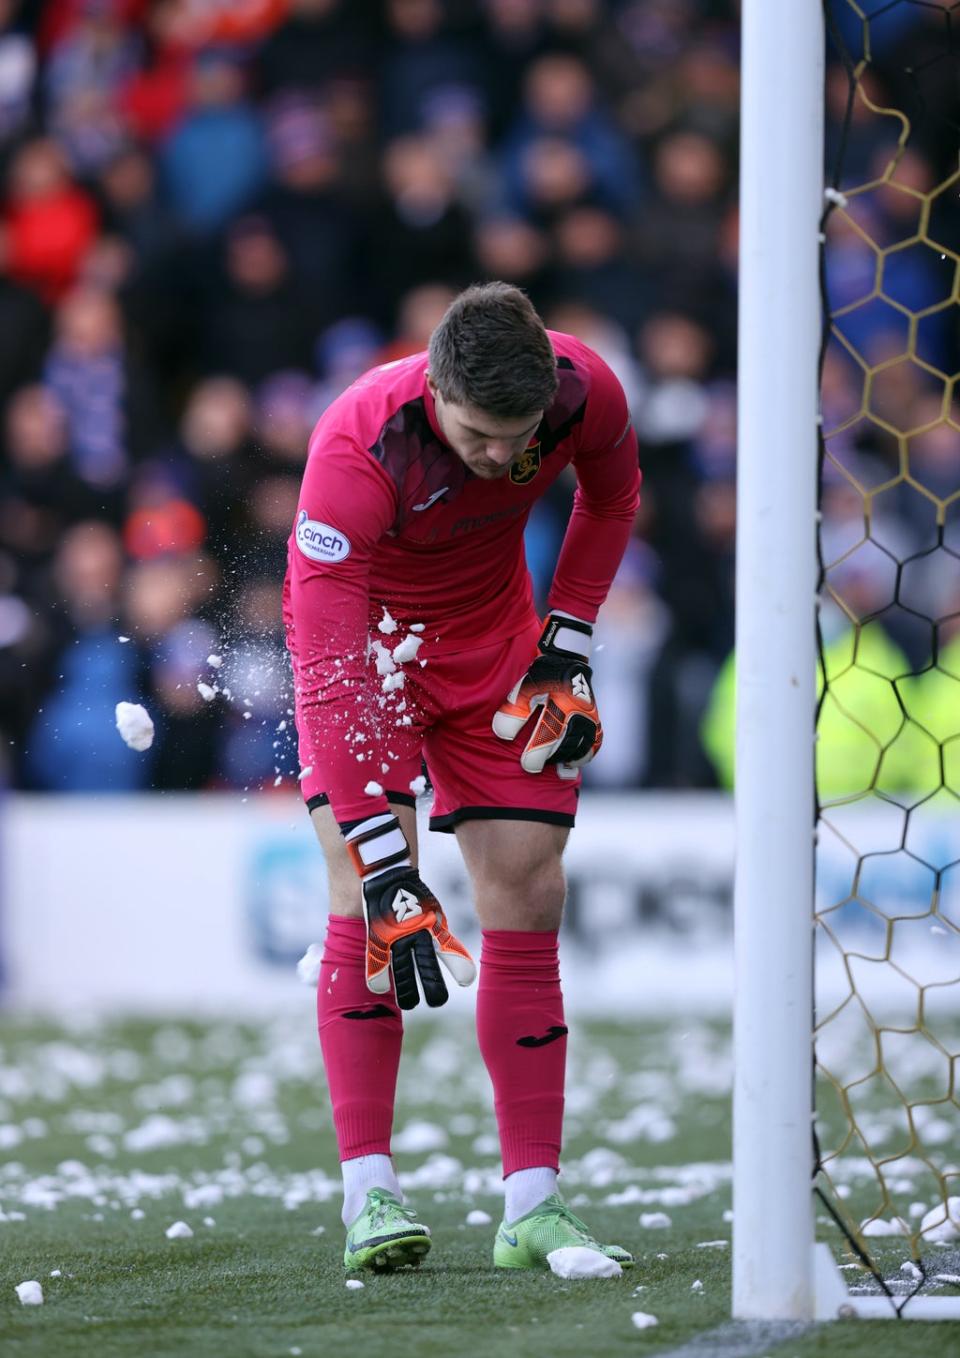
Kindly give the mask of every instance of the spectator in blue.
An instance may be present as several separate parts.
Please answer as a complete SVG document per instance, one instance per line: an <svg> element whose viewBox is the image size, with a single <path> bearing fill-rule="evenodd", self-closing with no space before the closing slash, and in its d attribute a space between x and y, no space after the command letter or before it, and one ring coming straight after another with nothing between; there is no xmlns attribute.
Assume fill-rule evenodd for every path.
<svg viewBox="0 0 960 1358"><path fill-rule="evenodd" d="M165 188L175 216L182 225L202 236L216 231L253 199L265 181L267 162L263 131L257 111L244 97L244 73L239 61L223 50L212 49L198 54L192 76L190 109L160 150Z"/></svg>
<svg viewBox="0 0 960 1358"><path fill-rule="evenodd" d="M524 83L523 108L501 147L500 157L508 207L524 215L544 211L544 203L531 180L531 160L536 161L538 148L558 143L571 149L584 166L588 176L581 195L623 216L637 206L640 188L639 160L628 140L598 102L592 76L584 64L575 56L558 53L545 55L531 65Z"/></svg>
<svg viewBox="0 0 960 1358"><path fill-rule="evenodd" d="M64 536L54 562L53 576L61 603L62 642L54 663L55 679L28 732L24 760L25 783L34 790L80 793L94 791L127 792L149 786L150 759L128 748L114 731L116 703L141 699L139 659L134 645L119 642L116 624L124 558L116 530L93 519L76 525Z"/></svg>

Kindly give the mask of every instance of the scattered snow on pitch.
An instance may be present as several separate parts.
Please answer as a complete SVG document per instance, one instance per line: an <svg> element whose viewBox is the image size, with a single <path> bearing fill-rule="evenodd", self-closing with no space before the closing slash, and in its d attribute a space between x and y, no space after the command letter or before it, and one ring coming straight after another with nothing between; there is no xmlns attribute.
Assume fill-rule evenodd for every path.
<svg viewBox="0 0 960 1358"><path fill-rule="evenodd" d="M185 1221L179 1220L170 1225L165 1232L166 1239L182 1239L191 1238L194 1234L192 1229Z"/></svg>
<svg viewBox="0 0 960 1358"><path fill-rule="evenodd" d="M415 796L419 796L424 793L426 785L426 779L422 774L410 781L409 786L410 790Z"/></svg>
<svg viewBox="0 0 960 1358"><path fill-rule="evenodd" d="M639 1219L640 1226L645 1229L665 1229L672 1226L672 1220L666 1213L660 1212L652 1212L648 1213L641 1213Z"/></svg>
<svg viewBox="0 0 960 1358"><path fill-rule="evenodd" d="M691 1291L698 1293L702 1293L704 1289L703 1281L699 1280L695 1280L691 1285Z"/></svg>
<svg viewBox="0 0 960 1358"><path fill-rule="evenodd" d="M888 1221L881 1218L865 1221L860 1225L861 1234L865 1237L881 1237L902 1235L907 1236L911 1234L909 1225L902 1219L895 1217Z"/></svg>
<svg viewBox="0 0 960 1358"><path fill-rule="evenodd" d="M393 649L392 655L395 662L399 664L415 659L418 651L423 642L422 637L415 635L411 632Z"/></svg>
<svg viewBox="0 0 960 1358"><path fill-rule="evenodd" d="M945 1204L941 1202L932 1208L922 1217L920 1231L924 1239L931 1243L945 1243L953 1241L960 1237L960 1196L950 1196Z"/></svg>
<svg viewBox="0 0 960 1358"><path fill-rule="evenodd" d="M639 1330L654 1327L659 1323L657 1318L651 1314L640 1311L631 1314L631 1321L634 1327Z"/></svg>
<svg viewBox="0 0 960 1358"><path fill-rule="evenodd" d="M344 1286L349 1290L362 1290L365 1285L360 1279L347 1279Z"/></svg>
<svg viewBox="0 0 960 1358"><path fill-rule="evenodd" d="M378 630L382 633L388 635L393 633L398 629L398 624L395 619L391 616L385 605L383 611L383 616L378 624Z"/></svg>
<svg viewBox="0 0 960 1358"><path fill-rule="evenodd" d="M367 796L378 796L383 795L384 790L381 784L371 779L365 786L364 791Z"/></svg>
<svg viewBox="0 0 960 1358"><path fill-rule="evenodd" d="M297 963L296 970L299 980L305 984L314 987L318 985L323 952L322 944L311 943L304 954Z"/></svg>
<svg viewBox="0 0 960 1358"><path fill-rule="evenodd" d="M610 1258L596 1250L579 1246L559 1248L548 1253L547 1261L552 1272L559 1277L567 1279L618 1277L622 1275L622 1269L616 1260Z"/></svg>
<svg viewBox="0 0 960 1358"><path fill-rule="evenodd" d="M215 686L212 686L201 680L196 685L198 693L205 702L210 702L216 697L219 691Z"/></svg>
<svg viewBox="0 0 960 1358"><path fill-rule="evenodd" d="M472 1226L484 1226L492 1223L492 1218L489 1214L481 1209L472 1209L468 1214L466 1218L466 1224Z"/></svg>
<svg viewBox="0 0 960 1358"><path fill-rule="evenodd" d="M19 1283L15 1287L16 1293L22 1305L42 1305L44 1300L41 1284L35 1280L30 1280Z"/></svg>
<svg viewBox="0 0 960 1358"><path fill-rule="evenodd" d="M447 1145L449 1139L445 1130L438 1125L424 1120L413 1120L405 1125L401 1132L393 1136L392 1141L393 1148L403 1153L420 1153L440 1149Z"/></svg>
<svg viewBox="0 0 960 1358"><path fill-rule="evenodd" d="M115 711L117 729L126 744L131 748L139 752L147 750L152 744L154 736L154 724L143 705L126 702L118 702Z"/></svg>

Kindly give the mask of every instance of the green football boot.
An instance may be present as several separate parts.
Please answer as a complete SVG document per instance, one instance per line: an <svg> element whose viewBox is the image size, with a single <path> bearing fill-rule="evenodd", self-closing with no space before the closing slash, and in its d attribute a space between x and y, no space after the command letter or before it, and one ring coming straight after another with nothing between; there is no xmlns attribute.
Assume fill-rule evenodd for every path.
<svg viewBox="0 0 960 1358"><path fill-rule="evenodd" d="M395 1195L384 1189L376 1188L367 1192L365 1207L348 1228L343 1267L348 1271L370 1269L385 1272L408 1266L418 1267L431 1247L430 1231L426 1226L416 1222L414 1210L403 1205Z"/></svg>
<svg viewBox="0 0 960 1358"><path fill-rule="evenodd" d="M554 1194L545 1199L539 1206L513 1223L502 1222L497 1232L493 1253L494 1266L501 1268L549 1270L548 1255L555 1250L567 1247L578 1247L594 1250L617 1262L624 1269L634 1265L633 1255L618 1245L602 1245L594 1239L583 1222Z"/></svg>

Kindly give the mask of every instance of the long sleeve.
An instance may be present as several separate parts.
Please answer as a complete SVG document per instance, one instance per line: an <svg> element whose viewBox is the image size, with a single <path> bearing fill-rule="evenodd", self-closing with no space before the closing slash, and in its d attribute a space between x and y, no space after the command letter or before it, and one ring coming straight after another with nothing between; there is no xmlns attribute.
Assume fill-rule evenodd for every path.
<svg viewBox="0 0 960 1358"><path fill-rule="evenodd" d="M580 446L572 462L578 478L574 501L548 600L548 607L564 610L588 622L594 622L626 550L639 502L640 477L636 436L630 424L629 413L621 386L606 364L593 354L593 378Z"/></svg>
<svg viewBox="0 0 960 1358"><path fill-rule="evenodd" d="M340 823L389 810L385 795L368 795L363 788L380 779L380 754L376 720L378 693L367 661L371 556L376 545L391 526L396 512L396 490L376 460L344 435L326 436L322 447L311 449L290 547L285 597L285 620L293 668L301 766L311 770L301 781L305 799L324 791Z"/></svg>

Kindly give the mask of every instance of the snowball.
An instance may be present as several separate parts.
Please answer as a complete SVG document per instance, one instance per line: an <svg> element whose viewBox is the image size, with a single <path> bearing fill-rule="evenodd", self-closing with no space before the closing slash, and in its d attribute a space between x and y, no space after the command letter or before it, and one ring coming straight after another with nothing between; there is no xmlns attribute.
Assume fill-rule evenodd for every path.
<svg viewBox="0 0 960 1358"><path fill-rule="evenodd" d="M364 791L366 795L373 796L378 796L383 795L384 790L381 784L371 779L365 786Z"/></svg>
<svg viewBox="0 0 960 1358"><path fill-rule="evenodd" d="M389 635L397 631L398 625L391 615L385 605L383 611L383 616L378 624L378 629L381 633Z"/></svg>
<svg viewBox="0 0 960 1358"><path fill-rule="evenodd" d="M415 623L410 625L410 631L413 633L422 633L425 629L425 624L421 623Z"/></svg>
<svg viewBox="0 0 960 1358"><path fill-rule="evenodd" d="M185 1222L181 1220L175 1222L168 1227L165 1232L166 1239L180 1239L191 1238L194 1233L190 1226Z"/></svg>
<svg viewBox="0 0 960 1358"><path fill-rule="evenodd" d="M491 1224L492 1220L491 1216L481 1209L472 1209L468 1214L466 1218L466 1224L472 1226L483 1226Z"/></svg>
<svg viewBox="0 0 960 1358"><path fill-rule="evenodd" d="M49 1276L52 1278L60 1278L62 1275L62 1270L58 1269L50 1270Z"/></svg>
<svg viewBox="0 0 960 1358"><path fill-rule="evenodd" d="M207 658L207 664L214 668L220 668L223 662L222 656L215 654L210 654Z"/></svg>
<svg viewBox="0 0 960 1358"><path fill-rule="evenodd" d="M405 677L402 672L398 671L384 677L382 686L384 693L388 693L403 688L405 683Z"/></svg>
<svg viewBox="0 0 960 1358"><path fill-rule="evenodd" d="M119 643L124 644L129 643L131 639L129 636L119 635L118 638Z"/></svg>
<svg viewBox="0 0 960 1358"><path fill-rule="evenodd" d="M672 1224L672 1220L666 1213L660 1212L652 1212L648 1213L642 1213L639 1218L639 1223L642 1228L647 1229L664 1229L669 1228Z"/></svg>
<svg viewBox="0 0 960 1358"><path fill-rule="evenodd" d="M880 1218L861 1223L861 1234L865 1237L877 1237L903 1235L909 1236L911 1234L909 1226L901 1218L894 1218L889 1221Z"/></svg>
<svg viewBox="0 0 960 1358"><path fill-rule="evenodd" d="M375 656L376 669L379 676L383 677L395 673L396 667L393 657L387 648L378 640L374 640L372 644L372 650Z"/></svg>
<svg viewBox="0 0 960 1358"><path fill-rule="evenodd" d="M422 775L420 775L409 782L410 791L416 796L420 796L424 793L426 785L426 778Z"/></svg>
<svg viewBox="0 0 960 1358"><path fill-rule="evenodd" d="M360 1279L347 1279L344 1286L349 1290L362 1290L365 1285Z"/></svg>
<svg viewBox="0 0 960 1358"><path fill-rule="evenodd" d="M631 1320L634 1328L641 1330L652 1327L657 1326L659 1322L657 1318L651 1314L640 1311L631 1314Z"/></svg>
<svg viewBox="0 0 960 1358"><path fill-rule="evenodd" d="M206 702L210 702L217 696L218 690L216 687L212 686L201 680L196 685L198 691L202 699Z"/></svg>
<svg viewBox="0 0 960 1358"><path fill-rule="evenodd" d="M318 984L323 951L322 945L315 943L311 943L304 954L297 963L296 970L299 980L305 984L314 987Z"/></svg>
<svg viewBox="0 0 960 1358"><path fill-rule="evenodd" d="M15 1286L16 1293L22 1305L42 1305L44 1300L41 1284L35 1280L28 1280Z"/></svg>
<svg viewBox="0 0 960 1358"><path fill-rule="evenodd" d="M117 728L125 743L131 748L139 752L147 750L152 744L154 736L154 724L143 705L126 702L118 702L115 711Z"/></svg>
<svg viewBox="0 0 960 1358"><path fill-rule="evenodd" d="M618 1277L622 1275L622 1270L619 1264L599 1251L582 1246L561 1247L548 1253L547 1261L552 1272L562 1278Z"/></svg>
<svg viewBox="0 0 960 1358"><path fill-rule="evenodd" d="M393 649L393 658L396 663L400 664L415 658L422 643L422 638L410 633Z"/></svg>
<svg viewBox="0 0 960 1358"><path fill-rule="evenodd" d="M960 1196L950 1196L946 1204L942 1202L933 1207L921 1219L920 1234L930 1243L943 1243L955 1240L960 1236Z"/></svg>

